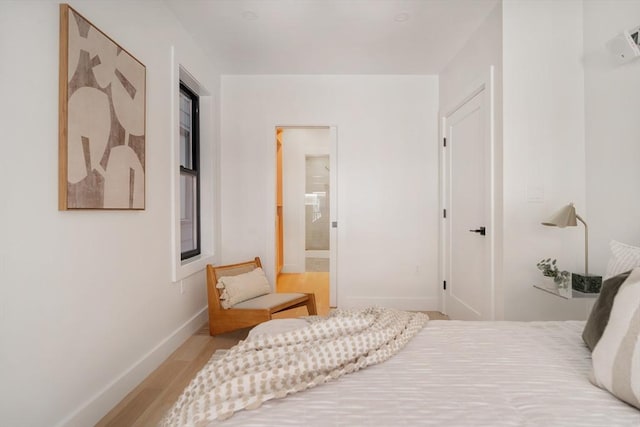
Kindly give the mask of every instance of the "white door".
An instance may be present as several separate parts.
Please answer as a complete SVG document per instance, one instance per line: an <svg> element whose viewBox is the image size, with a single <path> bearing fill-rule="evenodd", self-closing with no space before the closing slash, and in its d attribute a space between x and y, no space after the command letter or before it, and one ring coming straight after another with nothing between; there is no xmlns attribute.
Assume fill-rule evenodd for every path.
<svg viewBox="0 0 640 427"><path fill-rule="evenodd" d="M491 171L490 94L483 86L444 118L446 144L444 148L445 180L445 197L446 217L444 221L444 277L446 284L444 299L444 309L451 319L470 320L493 320L493 287L491 277L491 246L493 233L491 221Z"/></svg>

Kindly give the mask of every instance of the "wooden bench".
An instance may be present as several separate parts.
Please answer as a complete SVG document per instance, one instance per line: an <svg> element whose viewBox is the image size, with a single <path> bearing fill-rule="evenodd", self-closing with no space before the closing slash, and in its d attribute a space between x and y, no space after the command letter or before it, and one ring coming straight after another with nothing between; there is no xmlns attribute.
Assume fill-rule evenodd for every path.
<svg viewBox="0 0 640 427"><path fill-rule="evenodd" d="M309 315L316 315L317 311L314 293L270 293L239 303L228 309L223 308L220 301L220 293L216 285L220 277L233 276L249 272L262 266L258 256L254 260L240 263L222 266L207 265L207 282L210 335L216 335L242 328L250 327L272 319L274 314L297 307L306 306Z"/></svg>

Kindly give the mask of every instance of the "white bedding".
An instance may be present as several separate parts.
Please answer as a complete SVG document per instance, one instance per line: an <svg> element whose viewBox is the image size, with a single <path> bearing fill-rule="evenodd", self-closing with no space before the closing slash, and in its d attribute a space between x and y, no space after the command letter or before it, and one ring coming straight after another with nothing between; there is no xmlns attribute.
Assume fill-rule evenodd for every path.
<svg viewBox="0 0 640 427"><path fill-rule="evenodd" d="M591 364L590 354L579 337L585 322L487 322L429 321L426 327L397 355L384 363L341 378L333 382L281 399L267 402L258 410L240 411L228 420L211 424L229 426L413 426L420 425L477 426L640 426L640 412L590 383L588 379Z"/></svg>

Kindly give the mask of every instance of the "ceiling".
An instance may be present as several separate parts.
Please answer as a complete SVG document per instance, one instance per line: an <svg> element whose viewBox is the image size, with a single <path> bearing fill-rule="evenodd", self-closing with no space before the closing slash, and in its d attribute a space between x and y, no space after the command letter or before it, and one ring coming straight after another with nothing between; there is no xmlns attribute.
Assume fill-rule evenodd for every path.
<svg viewBox="0 0 640 427"><path fill-rule="evenodd" d="M164 0L184 27L202 48L213 54L220 63L222 74L437 74L464 44L497 4L499 0L188 0Z"/></svg>

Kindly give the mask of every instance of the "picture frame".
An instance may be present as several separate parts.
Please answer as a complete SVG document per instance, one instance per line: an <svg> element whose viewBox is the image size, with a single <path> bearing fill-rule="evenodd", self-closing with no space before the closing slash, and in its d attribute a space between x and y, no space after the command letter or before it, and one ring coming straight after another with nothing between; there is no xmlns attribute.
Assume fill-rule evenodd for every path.
<svg viewBox="0 0 640 427"><path fill-rule="evenodd" d="M145 210L146 176L145 160L146 142L146 67L137 59L79 13L67 4L60 4L59 127L59 210L101 209L106 210Z"/></svg>

